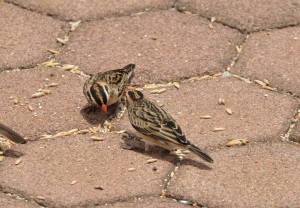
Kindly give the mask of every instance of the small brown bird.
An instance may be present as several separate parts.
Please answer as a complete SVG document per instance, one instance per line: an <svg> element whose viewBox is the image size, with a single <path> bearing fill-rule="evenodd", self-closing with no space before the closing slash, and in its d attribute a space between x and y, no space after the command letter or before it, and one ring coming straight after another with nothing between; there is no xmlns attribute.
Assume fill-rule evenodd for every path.
<svg viewBox="0 0 300 208"><path fill-rule="evenodd" d="M0 123L0 134L4 136L12 141L16 143L22 143L22 144L27 142L24 138L14 131L8 127Z"/></svg>
<svg viewBox="0 0 300 208"><path fill-rule="evenodd" d="M178 149L187 149L191 151L199 156L206 161L212 163L213 159L209 155L205 153L186 139L185 135L182 131L180 127L174 119L166 112L163 109L152 102L144 98L142 92L135 90L128 90L126 93L128 113L129 119L133 127L133 128L137 130L138 134L145 143L147 151L147 144L159 146L170 151L174 151Z"/></svg>
<svg viewBox="0 0 300 208"><path fill-rule="evenodd" d="M101 72L91 76L86 82L83 88L83 92L86 98L91 105L97 106L101 108L103 112L107 112L107 107L117 102L119 102L124 94L125 90L129 83L131 77L135 68L135 64L130 64L121 69L112 70L104 72Z"/></svg>

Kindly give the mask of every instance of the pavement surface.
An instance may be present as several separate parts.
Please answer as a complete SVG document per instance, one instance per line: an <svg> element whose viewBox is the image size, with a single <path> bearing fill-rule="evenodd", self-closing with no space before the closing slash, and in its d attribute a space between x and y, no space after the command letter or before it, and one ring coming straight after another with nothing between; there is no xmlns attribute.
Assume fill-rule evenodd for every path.
<svg viewBox="0 0 300 208"><path fill-rule="evenodd" d="M6 0L0 2L0 121L28 139L26 144L11 144L10 149L4 154L4 145L0 159L0 206L5 208L22 207L180 207L192 206L213 208L218 207L300 207L300 181L298 175L300 171L300 126L298 122L300 115L300 0L261 0L247 1L222 0L218 1L202 0L142 0L70 1ZM147 98L159 104L177 120L189 140L207 152L214 160L213 164L206 163L192 153L181 159L160 148L145 153L142 145L132 137L135 133L128 120L126 110L121 117L108 122L108 115L98 111L90 112L82 91L82 87L89 74L123 67L130 63L137 64L132 84L142 89ZM125 148L125 142L137 143L138 148L131 150ZM237 140L232 147L226 146L230 140Z"/></svg>

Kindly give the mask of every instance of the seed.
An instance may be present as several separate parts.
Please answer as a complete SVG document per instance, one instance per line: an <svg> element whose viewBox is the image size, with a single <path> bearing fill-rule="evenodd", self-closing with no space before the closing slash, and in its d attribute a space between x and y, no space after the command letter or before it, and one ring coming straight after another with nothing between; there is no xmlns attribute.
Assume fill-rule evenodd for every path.
<svg viewBox="0 0 300 208"><path fill-rule="evenodd" d="M59 54L59 51L54 50L50 49L47 49L47 51L53 54Z"/></svg>
<svg viewBox="0 0 300 208"><path fill-rule="evenodd" d="M66 44L68 42L69 38L68 36L65 36L64 39L60 38L56 38L57 41L63 44Z"/></svg>
<svg viewBox="0 0 300 208"><path fill-rule="evenodd" d="M54 87L60 85L57 83L50 83L50 84L46 86L48 87Z"/></svg>
<svg viewBox="0 0 300 208"><path fill-rule="evenodd" d="M104 141L104 139L100 137L94 136L89 137L94 141Z"/></svg>
<svg viewBox="0 0 300 208"><path fill-rule="evenodd" d="M262 86L267 86L265 85L267 84L262 81L258 80L254 80L254 82Z"/></svg>
<svg viewBox="0 0 300 208"><path fill-rule="evenodd" d="M225 105L225 99L221 98L219 98L218 103L220 105Z"/></svg>
<svg viewBox="0 0 300 208"><path fill-rule="evenodd" d="M45 197L41 196L37 196L36 198L41 200L45 200Z"/></svg>
<svg viewBox="0 0 300 208"><path fill-rule="evenodd" d="M22 161L22 159L20 158L16 160L15 165L19 165Z"/></svg>
<svg viewBox="0 0 300 208"><path fill-rule="evenodd" d="M111 133L117 134L121 134L126 132L126 130L121 130L119 131L112 131Z"/></svg>
<svg viewBox="0 0 300 208"><path fill-rule="evenodd" d="M131 172L135 171L137 169L133 168L128 168L128 171Z"/></svg>
<svg viewBox="0 0 300 208"><path fill-rule="evenodd" d="M200 119L209 119L213 116L207 115L202 115L204 116L200 116Z"/></svg>
<svg viewBox="0 0 300 208"><path fill-rule="evenodd" d="M75 180L73 181L69 184L73 185L79 182Z"/></svg>
<svg viewBox="0 0 300 208"><path fill-rule="evenodd" d="M50 94L51 92L51 90L45 89L40 89L39 92L44 92L46 94Z"/></svg>
<svg viewBox="0 0 300 208"><path fill-rule="evenodd" d="M149 93L154 94L162 94L160 93L166 92L167 89L166 88L162 88L160 89L154 90Z"/></svg>
<svg viewBox="0 0 300 208"><path fill-rule="evenodd" d="M246 139L235 139L237 140L232 140L227 143L226 146L231 147L232 146L241 145L245 145L250 142Z"/></svg>
<svg viewBox="0 0 300 208"><path fill-rule="evenodd" d="M46 93L44 92L36 92L38 93L34 93L31 97L32 98L36 98L44 96Z"/></svg>
<svg viewBox="0 0 300 208"><path fill-rule="evenodd" d="M269 85L269 81L267 79L263 79L263 82L267 85Z"/></svg>
<svg viewBox="0 0 300 208"><path fill-rule="evenodd" d="M157 159L148 159L147 162L148 164L153 163L157 161Z"/></svg>
<svg viewBox="0 0 300 208"><path fill-rule="evenodd" d="M15 103L13 104L17 104L19 102L18 99L19 98L14 98L13 102Z"/></svg>
<svg viewBox="0 0 300 208"><path fill-rule="evenodd" d="M236 49L238 53L241 53L242 49L240 46L236 46Z"/></svg>
<svg viewBox="0 0 300 208"><path fill-rule="evenodd" d="M226 108L226 112L230 115L232 115L233 112L232 111L230 108Z"/></svg>
<svg viewBox="0 0 300 208"><path fill-rule="evenodd" d="M271 91L276 91L276 88L274 88L267 86L263 86L263 88Z"/></svg>
<svg viewBox="0 0 300 208"><path fill-rule="evenodd" d="M180 84L176 82L173 83L176 88L179 89L180 88Z"/></svg>
<svg viewBox="0 0 300 208"><path fill-rule="evenodd" d="M173 178L174 174L173 170L170 175L171 178Z"/></svg>
<svg viewBox="0 0 300 208"><path fill-rule="evenodd" d="M217 127L213 129L214 132L218 131L222 131L226 129L222 127Z"/></svg>
<svg viewBox="0 0 300 208"><path fill-rule="evenodd" d="M38 65L41 65L39 66L53 67L59 65L59 63L55 62L55 59L51 59L51 60L44 62Z"/></svg>
<svg viewBox="0 0 300 208"><path fill-rule="evenodd" d="M64 70L68 71L75 67L75 65L67 64L63 64L65 65L62 65L61 69Z"/></svg>
<svg viewBox="0 0 300 208"><path fill-rule="evenodd" d="M209 23L209 28L212 29L213 29L213 24L211 23Z"/></svg>
<svg viewBox="0 0 300 208"><path fill-rule="evenodd" d="M216 17L211 17L211 22L215 22L216 21Z"/></svg>
<svg viewBox="0 0 300 208"><path fill-rule="evenodd" d="M76 30L76 29L79 25L81 22L82 21L78 21L74 22L69 22L69 23L71 27L70 31L72 31L72 32Z"/></svg>
<svg viewBox="0 0 300 208"><path fill-rule="evenodd" d="M183 11L184 14L191 15L192 13L193 12L187 11Z"/></svg>
<svg viewBox="0 0 300 208"><path fill-rule="evenodd" d="M4 156L0 156L0 162L4 161L5 157Z"/></svg>
<svg viewBox="0 0 300 208"><path fill-rule="evenodd" d="M31 111L33 111L33 107L31 105L27 105L28 109Z"/></svg>

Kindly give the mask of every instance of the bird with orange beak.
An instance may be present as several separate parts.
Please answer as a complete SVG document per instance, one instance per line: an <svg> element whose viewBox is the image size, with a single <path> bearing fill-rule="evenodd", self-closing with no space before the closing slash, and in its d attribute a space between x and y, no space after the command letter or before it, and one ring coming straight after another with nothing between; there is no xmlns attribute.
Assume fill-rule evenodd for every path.
<svg viewBox="0 0 300 208"><path fill-rule="evenodd" d="M115 103L119 103L124 94L126 88L127 88L135 67L135 64L130 64L120 69L117 69L98 73L91 76L85 83L83 88L83 92L85 96L89 103L95 106L100 107L103 112L107 112L109 106Z"/></svg>

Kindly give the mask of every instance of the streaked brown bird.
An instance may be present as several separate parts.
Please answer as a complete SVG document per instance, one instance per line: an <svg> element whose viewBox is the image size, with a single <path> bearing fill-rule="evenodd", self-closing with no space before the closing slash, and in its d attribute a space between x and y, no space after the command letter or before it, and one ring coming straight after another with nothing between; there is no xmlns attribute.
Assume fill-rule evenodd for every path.
<svg viewBox="0 0 300 208"><path fill-rule="evenodd" d="M119 102L124 94L125 90L129 83L131 77L135 68L135 64L130 64L120 69L112 70L95 74L90 77L85 83L83 88L83 92L85 96L89 103L93 105L101 108L103 112L107 112L107 107L115 103Z"/></svg>
<svg viewBox="0 0 300 208"><path fill-rule="evenodd" d="M138 131L138 135L145 143L145 147L147 151L147 145L154 145L159 146L170 151L174 151L178 149L187 149L191 151L199 156L204 160L211 163L214 161L210 156L186 139L185 135L176 121L166 112L160 107L154 103L144 98L144 95L139 90L129 89L126 93L127 102L127 106L129 119L134 129Z"/></svg>
<svg viewBox="0 0 300 208"><path fill-rule="evenodd" d="M12 141L16 143L21 143L23 144L27 142L24 138L14 131L8 127L0 123L0 134L4 136Z"/></svg>

